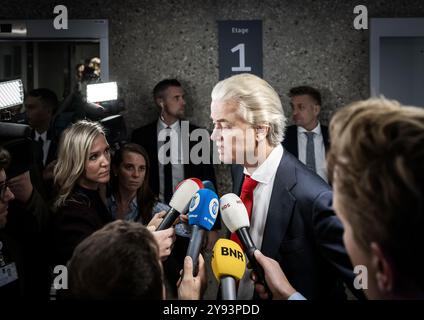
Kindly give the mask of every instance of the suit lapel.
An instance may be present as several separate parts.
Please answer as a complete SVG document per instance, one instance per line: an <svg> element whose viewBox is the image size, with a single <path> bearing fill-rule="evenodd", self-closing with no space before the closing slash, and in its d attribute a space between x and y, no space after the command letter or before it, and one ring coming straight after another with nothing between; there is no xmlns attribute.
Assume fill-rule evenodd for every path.
<svg viewBox="0 0 424 320"><path fill-rule="evenodd" d="M299 152L298 147L298 139L297 128L296 126L294 131L293 129L293 137L292 142L293 140L293 145L292 147L294 151L293 154L297 159L298 157Z"/></svg>
<svg viewBox="0 0 424 320"><path fill-rule="evenodd" d="M181 137L180 143L188 143L185 141L188 141L189 146L188 153L186 156L189 158L187 163L184 163L184 178L187 179L195 176L195 170L194 166L191 162L190 157L191 150L192 148L195 144L195 142L190 140L190 135L193 130L194 129L190 123L189 124L189 129L188 136L183 137L183 134L187 133L182 131L182 127L181 120L179 122L181 130ZM182 151L185 152L185 150Z"/></svg>
<svg viewBox="0 0 424 320"><path fill-rule="evenodd" d="M232 165L231 167L233 182L233 188L232 192L240 196L241 192L242 185L244 180L243 167L244 166L238 165Z"/></svg>
<svg viewBox="0 0 424 320"><path fill-rule="evenodd" d="M145 148L149 156L150 160L150 165L151 169L149 175L150 173L150 186L155 194L159 194L159 179L158 146L157 122L153 122L148 130L145 130L148 134L146 141ZM142 136L141 139L145 139Z"/></svg>
<svg viewBox="0 0 424 320"><path fill-rule="evenodd" d="M325 146L325 151L327 152L329 148L329 142L328 131L328 127L324 126L321 126L321 130L323 138L324 148Z"/></svg>
<svg viewBox="0 0 424 320"><path fill-rule="evenodd" d="M290 191L296 183L295 168L293 164L292 156L285 151L281 160L276 174L268 211L267 220L265 226L261 251L266 255L270 257L274 257L276 256L283 238L284 238L294 207L296 200Z"/></svg>

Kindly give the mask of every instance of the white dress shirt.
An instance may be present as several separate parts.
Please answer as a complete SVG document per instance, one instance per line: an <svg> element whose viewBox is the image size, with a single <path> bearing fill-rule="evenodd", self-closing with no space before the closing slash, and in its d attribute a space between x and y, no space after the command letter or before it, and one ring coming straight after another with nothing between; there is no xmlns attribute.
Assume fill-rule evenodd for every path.
<svg viewBox="0 0 424 320"><path fill-rule="evenodd" d="M283 155L283 148L279 143L271 152L265 161L255 170L251 176L255 180L259 182L253 192L253 205L250 226L250 234L253 242L257 248L261 248L262 244L264 231L267 218L269 205L272 193L276 173L282 157ZM250 272L246 271L242 279L240 280L237 297L238 300L249 300L253 298L254 288L254 283L250 279ZM245 167L244 174L249 175Z"/></svg>
<svg viewBox="0 0 424 320"><path fill-rule="evenodd" d="M51 141L47 139L47 131L44 131L44 132L40 134L36 131L35 132L35 141L38 143L40 136L43 142L43 164L45 167L46 163L48 154Z"/></svg>
<svg viewBox="0 0 424 320"><path fill-rule="evenodd" d="M170 125L171 130L170 145L171 149L170 156L171 154L172 174L172 190L175 190L176 186L184 179L184 157L181 140L181 129L179 121L177 121ZM163 202L164 200L164 165L165 155L168 148L165 146L161 148L164 144L167 134L161 133L163 134L159 135L162 130L167 130L168 125L159 118L157 123L158 149L158 157L159 161L158 165L159 175L159 200Z"/></svg>
<svg viewBox="0 0 424 320"><path fill-rule="evenodd" d="M325 149L323 137L320 122L311 132L314 132L314 143L315 159L315 163L316 173L321 177L327 182L328 182L327 176L327 172L325 154ZM298 158L302 163L306 164L306 157L307 137L305 133L307 130L302 127L298 126L297 128L298 148Z"/></svg>

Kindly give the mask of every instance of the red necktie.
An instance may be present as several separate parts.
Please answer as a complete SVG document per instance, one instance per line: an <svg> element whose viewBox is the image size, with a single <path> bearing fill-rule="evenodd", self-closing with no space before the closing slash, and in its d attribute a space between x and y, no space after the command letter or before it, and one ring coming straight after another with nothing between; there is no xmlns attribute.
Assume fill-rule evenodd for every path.
<svg viewBox="0 0 424 320"><path fill-rule="evenodd" d="M247 210L249 218L249 222L251 219L251 217L253 205L253 192L258 183L258 182L253 179L249 176L245 174L245 178L242 187L240 198L244 204ZM230 239L238 243L242 248L244 247L241 243L236 233L232 233Z"/></svg>

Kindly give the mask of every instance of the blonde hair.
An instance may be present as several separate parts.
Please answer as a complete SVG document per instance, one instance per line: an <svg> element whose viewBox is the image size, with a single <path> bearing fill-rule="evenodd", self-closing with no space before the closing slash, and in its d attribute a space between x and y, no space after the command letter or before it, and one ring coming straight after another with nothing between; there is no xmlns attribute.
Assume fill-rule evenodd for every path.
<svg viewBox="0 0 424 320"><path fill-rule="evenodd" d="M87 159L93 142L100 134L105 135L104 129L99 123L83 120L74 124L63 132L60 141L58 153L58 160L54 168L54 182L59 188L58 196L53 207L57 208L64 204L78 180L84 172L85 168L85 163Z"/></svg>
<svg viewBox="0 0 424 320"><path fill-rule="evenodd" d="M248 123L254 127L261 125L269 125L269 132L267 136L268 143L273 146L280 144L284 137L286 120L280 99L276 91L264 80L252 74L240 74L228 78L217 83L213 89L211 95L212 100L216 100L224 102L230 101L234 101L238 104L240 116Z"/></svg>
<svg viewBox="0 0 424 320"><path fill-rule="evenodd" d="M328 156L328 166L329 178L334 180L336 192L346 219L352 227L354 237L363 250L368 252L371 242L377 242L390 257L399 273L413 279L424 289L424 278L421 274L424 263L422 256L422 244L424 240L424 159L424 110L420 108L402 106L394 101L376 98L357 102L338 111L330 122L331 147Z"/></svg>

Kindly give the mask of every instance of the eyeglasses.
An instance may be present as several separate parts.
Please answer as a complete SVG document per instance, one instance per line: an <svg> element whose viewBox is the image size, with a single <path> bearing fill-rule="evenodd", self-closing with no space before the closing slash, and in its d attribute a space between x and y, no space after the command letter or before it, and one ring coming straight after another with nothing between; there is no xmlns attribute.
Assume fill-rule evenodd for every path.
<svg viewBox="0 0 424 320"><path fill-rule="evenodd" d="M7 190L9 186L7 182L3 182L5 183L0 184L0 200L4 201L7 191Z"/></svg>

